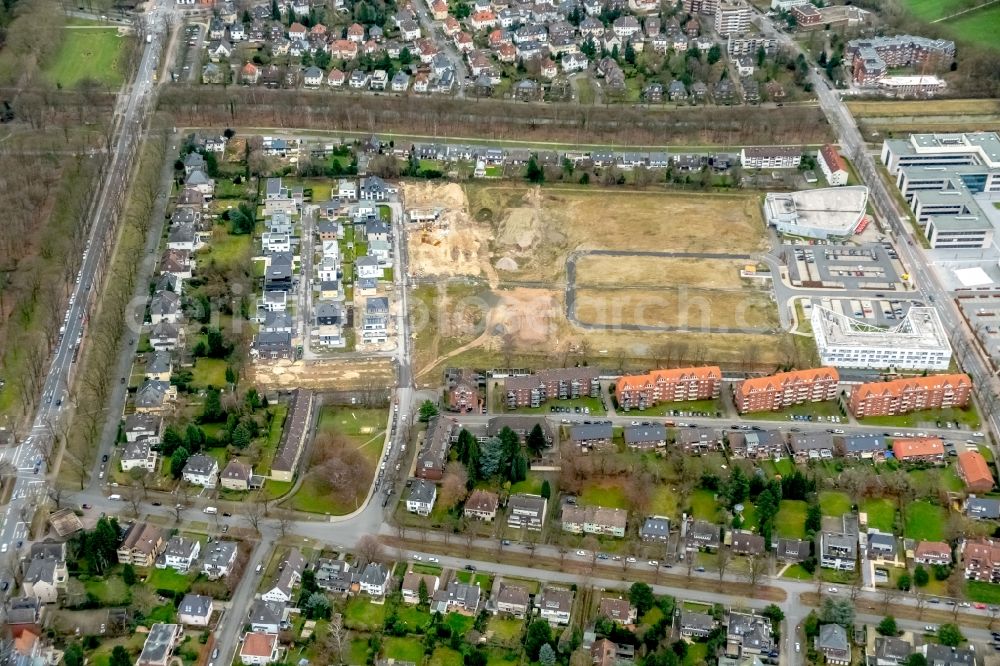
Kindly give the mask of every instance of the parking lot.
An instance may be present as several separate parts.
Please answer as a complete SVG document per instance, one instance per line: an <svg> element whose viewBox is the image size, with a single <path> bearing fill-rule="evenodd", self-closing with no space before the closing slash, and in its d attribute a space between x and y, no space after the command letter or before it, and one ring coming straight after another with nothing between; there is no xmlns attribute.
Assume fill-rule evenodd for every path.
<svg viewBox="0 0 1000 666"><path fill-rule="evenodd" d="M891 293L874 293L874 298L866 299L832 298L814 298L803 303L804 312L806 317L810 317L812 305L818 305L837 313L864 321L876 326L888 328L895 327L903 319L910 308L920 303L912 301L893 298Z"/></svg>
<svg viewBox="0 0 1000 666"><path fill-rule="evenodd" d="M881 289L892 291L902 288L900 273L902 266L893 247L887 241L883 243L871 243L861 246L829 245L782 245L782 253L789 270L789 277L793 286L832 288L842 288L851 290L868 289Z"/></svg>

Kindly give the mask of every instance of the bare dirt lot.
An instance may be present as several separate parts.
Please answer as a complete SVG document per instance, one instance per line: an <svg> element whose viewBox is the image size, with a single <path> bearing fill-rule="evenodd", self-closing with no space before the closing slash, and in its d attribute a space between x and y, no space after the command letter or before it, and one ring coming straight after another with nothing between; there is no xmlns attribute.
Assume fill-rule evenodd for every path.
<svg viewBox="0 0 1000 666"><path fill-rule="evenodd" d="M575 284L579 287L615 287L626 284L630 287L657 287L686 285L691 288L740 290L747 286L739 273L747 261L714 259L637 256L624 257L588 254L577 259Z"/></svg>
<svg viewBox="0 0 1000 666"><path fill-rule="evenodd" d="M252 369L254 374L253 381L260 387L267 389L290 389L298 387L304 388L350 390L392 386L394 379L394 371L388 358L376 358L371 360L357 359L349 359L325 361L279 361L271 363L256 363Z"/></svg>
<svg viewBox="0 0 1000 666"><path fill-rule="evenodd" d="M575 315L579 324L627 328L633 327L652 328L676 328L693 331L722 330L764 332L778 325L776 310L768 296L760 292L687 289L682 287L676 290L659 290L653 293L627 289L578 289Z"/></svg>
<svg viewBox="0 0 1000 666"><path fill-rule="evenodd" d="M753 254L767 249L757 193L722 195L471 184L408 183L404 187L405 209L436 207L441 213L437 224L409 225L409 251L412 276L420 283L412 305L416 335L417 375L425 377L445 364L485 367L551 363L554 356L577 359L609 357L647 368L656 348L668 343L723 362L746 363L748 358L765 366L780 362L784 355L767 335L699 333L663 332L588 329L566 320L566 261L572 252L604 250ZM630 324L649 317L670 328L700 321L700 302L688 294L679 299L678 287L693 288L710 303L709 328L772 329L778 325L775 309L766 293L738 278L743 260L584 256L578 259L576 284L597 289L578 302L577 314L588 323L608 323L599 316L609 300L622 300L632 313L619 321ZM642 313L639 305L652 299L657 305ZM634 288L625 293L614 288L626 284Z"/></svg>

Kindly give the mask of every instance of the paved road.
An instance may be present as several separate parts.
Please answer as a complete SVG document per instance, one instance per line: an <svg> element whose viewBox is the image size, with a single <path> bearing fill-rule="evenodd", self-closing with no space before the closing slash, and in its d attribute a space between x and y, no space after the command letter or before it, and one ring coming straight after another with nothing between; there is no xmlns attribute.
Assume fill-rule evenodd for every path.
<svg viewBox="0 0 1000 666"><path fill-rule="evenodd" d="M116 138L113 151L92 213L90 235L83 257L79 278L73 287L64 330L53 354L29 436L18 445L0 453L0 459L12 463L18 471L13 497L0 520L0 542L11 544L22 538L25 532L22 520L30 518L37 500L45 492L44 477L46 473L43 451L51 451L63 417L62 409L67 398L77 350L85 330L86 320L99 298L91 291L100 277L104 248L113 242L108 235L115 232L110 225L113 208L123 200L131 174L136 152L153 105L152 100L154 89L152 79L166 35L166 18L160 8L155 8L139 22L141 34L149 35L133 81L119 97L114 114Z"/></svg>

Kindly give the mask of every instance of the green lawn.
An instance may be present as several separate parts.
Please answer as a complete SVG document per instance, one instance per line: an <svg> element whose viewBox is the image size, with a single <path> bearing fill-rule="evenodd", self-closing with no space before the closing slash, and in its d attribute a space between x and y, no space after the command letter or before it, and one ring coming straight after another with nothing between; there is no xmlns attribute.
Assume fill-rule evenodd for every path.
<svg viewBox="0 0 1000 666"><path fill-rule="evenodd" d="M718 520L720 511L720 507L714 496L713 492L708 490L700 489L692 492L690 501L693 518L713 522Z"/></svg>
<svg viewBox="0 0 1000 666"><path fill-rule="evenodd" d="M954 13L964 8L962 0L904 0L904 6L915 16L924 21L931 21Z"/></svg>
<svg viewBox="0 0 1000 666"><path fill-rule="evenodd" d="M118 576L110 576L102 580L92 579L85 582L85 588L89 596L94 595L100 604L104 606L123 605L127 603L130 597L129 590L122 579Z"/></svg>
<svg viewBox="0 0 1000 666"><path fill-rule="evenodd" d="M124 81L122 55L127 38L119 37L116 27L105 29L63 29L60 41L60 46L53 60L46 70L46 77L53 83L65 88L72 87L87 78L96 80L112 88L118 88Z"/></svg>
<svg viewBox="0 0 1000 666"><path fill-rule="evenodd" d="M463 657L458 651L443 647L437 647L432 654L427 666L463 666Z"/></svg>
<svg viewBox="0 0 1000 666"><path fill-rule="evenodd" d="M792 416L843 416L836 400L831 401L827 401L797 405L778 411L752 413L741 415L741 418L747 420L792 420Z"/></svg>
<svg viewBox="0 0 1000 666"><path fill-rule="evenodd" d="M367 657L369 649L367 638L363 637L351 637L348 653L345 658L345 660L349 666L361 666L367 663Z"/></svg>
<svg viewBox="0 0 1000 666"><path fill-rule="evenodd" d="M968 13L942 24L960 40L972 42L995 49L999 48L996 34L997 28L1000 23L1000 6L994 5L977 11Z"/></svg>
<svg viewBox="0 0 1000 666"><path fill-rule="evenodd" d="M804 524L806 513L807 503L802 500L782 500L775 521L776 531L779 537L802 539L805 537L805 531Z"/></svg>
<svg viewBox="0 0 1000 666"><path fill-rule="evenodd" d="M680 514L677 504L677 495L668 485L658 485L653 490L650 505L650 515L660 515L678 519Z"/></svg>
<svg viewBox="0 0 1000 666"><path fill-rule="evenodd" d="M466 584L473 583L473 582L478 583L479 587L485 592L491 589L492 583L490 575L485 573L478 573L474 574L471 571L464 570L455 572L455 578L459 581Z"/></svg>
<svg viewBox="0 0 1000 666"><path fill-rule="evenodd" d="M472 629L474 622L474 618L457 613L449 613L444 619L444 623L451 628L453 634L464 636Z"/></svg>
<svg viewBox="0 0 1000 666"><path fill-rule="evenodd" d="M604 506L602 507L625 509L627 506L627 501L624 490L615 481L601 483L595 482L591 482L585 485L579 496L579 504L586 506Z"/></svg>
<svg viewBox="0 0 1000 666"><path fill-rule="evenodd" d="M576 399L558 400L554 400L544 403L538 407L524 407L511 410L504 409L504 411L511 413L526 413L531 414L550 413L552 407L561 407L573 410L578 406L583 414L583 408L590 408L590 415L605 415L606 411L600 398L581 397Z"/></svg>
<svg viewBox="0 0 1000 666"><path fill-rule="evenodd" d="M489 620L487 627L487 631L491 633L492 640L505 644L513 644L519 642L524 626L524 622L516 618L507 618L496 615Z"/></svg>
<svg viewBox="0 0 1000 666"><path fill-rule="evenodd" d="M661 403L645 410L641 411L636 410L630 411L619 410L619 414L630 414L634 416L667 416L671 411L688 412L703 412L708 413L714 416L721 408L721 403L717 400L701 400L699 401L685 401L679 402Z"/></svg>
<svg viewBox="0 0 1000 666"><path fill-rule="evenodd" d="M344 613L345 624L349 629L368 630L380 629L383 625L385 618L385 605L373 604L368 599L359 596L353 598L347 603Z"/></svg>
<svg viewBox="0 0 1000 666"><path fill-rule="evenodd" d="M944 528L947 517L947 512L945 508L925 500L920 500L909 504L906 506L905 537L917 540L940 541L944 540Z"/></svg>
<svg viewBox="0 0 1000 666"><path fill-rule="evenodd" d="M980 420L977 412L973 406L966 409L951 408L936 410L924 410L893 416L876 416L859 419L859 423L871 426L904 427L915 428L941 421L957 421L969 428L979 428Z"/></svg>
<svg viewBox="0 0 1000 666"><path fill-rule="evenodd" d="M396 659L398 661L407 661L419 664L423 661L424 649L422 642L417 637L387 637L383 639L383 657Z"/></svg>
<svg viewBox="0 0 1000 666"><path fill-rule="evenodd" d="M405 603L401 603L397 608L397 613L399 620L405 623L411 632L419 628L425 627L431 621L431 616L429 612L418 608L417 606Z"/></svg>
<svg viewBox="0 0 1000 666"><path fill-rule="evenodd" d="M342 438L359 450L369 461L369 480L374 477L383 445L387 414L386 409L368 409L345 406L328 406L321 408L317 428L318 432ZM360 484L355 501L340 501L327 491L323 484L313 477L306 477L299 489L289 501L293 510L332 515L343 515L354 511L367 494L369 484Z"/></svg>
<svg viewBox="0 0 1000 666"><path fill-rule="evenodd" d="M540 495L544 478L540 473L529 471L528 475L526 479L512 485L510 489L510 494L524 493L529 494Z"/></svg>
<svg viewBox="0 0 1000 666"><path fill-rule="evenodd" d="M706 643L696 643L689 643L687 649L683 662L684 666L698 666L707 663L707 653L708 647Z"/></svg>
<svg viewBox="0 0 1000 666"><path fill-rule="evenodd" d="M270 426L266 438L263 442L261 448L260 462L257 467L256 473L264 475L268 475L271 469L271 465L283 432L284 423L287 416L288 408L288 404L279 402L271 405L268 408L272 414Z"/></svg>
<svg viewBox="0 0 1000 666"><path fill-rule="evenodd" d="M226 375L227 362L223 359L197 358L192 371L192 380L191 384L193 388L223 388L227 386Z"/></svg>
<svg viewBox="0 0 1000 666"><path fill-rule="evenodd" d="M813 575L811 574L799 564L793 564L786 569L781 577L799 580L812 580Z"/></svg>
<svg viewBox="0 0 1000 666"><path fill-rule="evenodd" d="M819 493L819 501L823 515L838 517L850 511L852 504L850 497L846 493L835 491L824 491Z"/></svg>
<svg viewBox="0 0 1000 666"><path fill-rule="evenodd" d="M1000 604L1000 585L990 583L975 581L966 581L966 597L973 601L991 604Z"/></svg>
<svg viewBox="0 0 1000 666"><path fill-rule="evenodd" d="M442 567L431 564L414 563L411 568L413 572L427 575L440 576L442 572Z"/></svg>
<svg viewBox="0 0 1000 666"><path fill-rule="evenodd" d="M227 227L223 225L216 225L212 231L212 236L207 242L207 248L199 252L199 263L215 262L222 267L230 267L248 263L250 258L253 254L253 236L249 234L235 235L230 234Z"/></svg>
<svg viewBox="0 0 1000 666"><path fill-rule="evenodd" d="M515 651L491 650L488 653L486 666L517 666L520 662L520 657L519 652Z"/></svg>
<svg viewBox="0 0 1000 666"><path fill-rule="evenodd" d="M145 582L150 587L154 590L163 589L171 590L177 592L187 592L190 588L193 581L196 576L181 574L170 568L164 569L153 568Z"/></svg>
<svg viewBox="0 0 1000 666"><path fill-rule="evenodd" d="M889 499L881 498L873 498L864 500L860 503L859 508L861 512L867 513L867 523L869 527L873 527L883 532L893 532L894 522L896 510L895 503Z"/></svg>

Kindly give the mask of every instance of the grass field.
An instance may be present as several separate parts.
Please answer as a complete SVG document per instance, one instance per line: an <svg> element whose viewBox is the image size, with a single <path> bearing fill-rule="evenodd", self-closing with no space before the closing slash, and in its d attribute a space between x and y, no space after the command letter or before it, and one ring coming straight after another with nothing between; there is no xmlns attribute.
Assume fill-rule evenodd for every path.
<svg viewBox="0 0 1000 666"><path fill-rule="evenodd" d="M627 265L627 284L631 287L662 287L669 276L681 276L684 284L691 288L741 290L746 285L739 272L747 262L736 260L681 258L642 256L623 257L594 254L587 254L577 259L575 281L578 286L603 287L622 285L623 263Z"/></svg>
<svg viewBox="0 0 1000 666"><path fill-rule="evenodd" d="M973 601L991 604L1000 604L1000 586L991 583L976 581L966 581L966 597Z"/></svg>
<svg viewBox="0 0 1000 666"><path fill-rule="evenodd" d="M207 242L207 248L198 252L199 262L209 263L214 262L220 266L226 268L241 264L248 264L253 253L253 238L250 234L242 235L233 235L229 233L225 225L216 225L212 231L212 237Z"/></svg>
<svg viewBox="0 0 1000 666"><path fill-rule="evenodd" d="M791 420L791 416L813 416L814 418L818 416L842 416L836 400L795 405L778 411L750 413L740 416L744 419L761 419L766 420L787 419Z"/></svg>
<svg viewBox="0 0 1000 666"><path fill-rule="evenodd" d="M526 479L512 485L510 489L510 494L522 493L540 495L544 479L540 473L530 472L530 470Z"/></svg>
<svg viewBox="0 0 1000 666"><path fill-rule="evenodd" d="M793 564L786 569L781 577L799 580L812 580L814 574L811 574L799 564Z"/></svg>
<svg viewBox="0 0 1000 666"><path fill-rule="evenodd" d="M819 501L823 515L839 517L850 510L852 503L851 499L846 493L834 491L824 491L819 493Z"/></svg>
<svg viewBox="0 0 1000 666"><path fill-rule="evenodd" d="M994 5L962 15L942 23L958 40L971 42L996 49L1000 48L997 38L997 27L1000 23L1000 5Z"/></svg>
<svg viewBox="0 0 1000 666"><path fill-rule="evenodd" d="M108 606L125 604L129 600L130 594L128 588L119 576L110 576L102 580L91 579L85 582L85 588L88 594L93 594L102 605Z"/></svg>
<svg viewBox="0 0 1000 666"><path fill-rule="evenodd" d="M718 400L697 400L693 401L671 402L658 404L651 408L638 412L643 416L666 416L675 411L680 411L692 413L701 412L714 415L721 410L721 402ZM624 410L619 410L619 413L625 413Z"/></svg>
<svg viewBox="0 0 1000 666"><path fill-rule="evenodd" d="M445 647L437 647L432 654L427 666L463 666L463 659L461 653L455 650Z"/></svg>
<svg viewBox="0 0 1000 666"><path fill-rule="evenodd" d="M344 616L345 624L348 628L362 630L370 630L383 627L385 617L385 604L374 604L365 598L355 597L346 604Z"/></svg>
<svg viewBox="0 0 1000 666"><path fill-rule="evenodd" d="M516 618L508 618L497 615L492 617L487 624L487 631L491 633L491 639L495 642L506 644L516 644L519 640L524 627L524 622Z"/></svg>
<svg viewBox="0 0 1000 666"><path fill-rule="evenodd" d="M317 433L344 438L350 446L357 448L367 459L369 480L375 475L384 440L384 431L387 419L387 411L383 409L369 409L328 405L321 409L317 426ZM368 484L359 484L358 493L354 501L341 501L325 490L319 480L311 476L305 478L299 489L289 500L293 509L314 513L341 515L354 511L367 494Z"/></svg>
<svg viewBox="0 0 1000 666"><path fill-rule="evenodd" d="M418 638L412 637L386 637L383 641L383 652L385 657L394 659L398 661L407 661L419 664L423 661L424 653L424 648L422 643Z"/></svg>
<svg viewBox="0 0 1000 666"><path fill-rule="evenodd" d="M60 47L46 74L50 81L65 88L74 86L84 79L91 78L113 88L120 86L124 80L122 54L127 39L119 36L116 27L105 29L64 29Z"/></svg>
<svg viewBox="0 0 1000 666"><path fill-rule="evenodd" d="M579 503L584 506L599 506L624 509L628 506L624 489L618 481L611 480L604 482L590 482L586 484L579 496Z"/></svg>
<svg viewBox="0 0 1000 666"><path fill-rule="evenodd" d="M947 512L945 508L927 501L921 500L910 503L906 508L906 516L904 536L916 540L940 541L944 540L944 529L947 517Z"/></svg>
<svg viewBox="0 0 1000 666"><path fill-rule="evenodd" d="M931 21L949 15L967 8L967 4L961 0L905 0L904 4L908 10L918 18L925 21Z"/></svg>
<svg viewBox="0 0 1000 666"><path fill-rule="evenodd" d="M897 427L909 427L913 428L928 424L947 421L956 421L970 428L979 428L980 420L975 407L971 406L965 409L951 408L918 411L892 416L873 416L857 420L866 425Z"/></svg>
<svg viewBox="0 0 1000 666"><path fill-rule="evenodd" d="M700 489L692 492L690 501L694 518L713 522L717 520L720 512L720 507L712 492L707 490Z"/></svg>
<svg viewBox="0 0 1000 666"><path fill-rule="evenodd" d="M586 325L599 325L613 330L622 326L637 326L669 329L722 331L740 329L758 332L775 329L779 322L776 308L768 295L760 290L739 291L735 290L692 289L679 285L675 288L665 286L654 294L623 288L594 289L590 288L577 288L575 314L578 321Z"/></svg>
<svg viewBox="0 0 1000 666"><path fill-rule="evenodd" d="M885 498L870 498L862 501L859 506L860 511L867 513L868 525L884 532L892 532L894 527L896 508L893 501Z"/></svg>
<svg viewBox="0 0 1000 666"><path fill-rule="evenodd" d="M192 371L192 380L191 385L196 388L206 388L210 387L219 388L227 387L226 376L227 363L224 359L197 358Z"/></svg>
<svg viewBox="0 0 1000 666"><path fill-rule="evenodd" d="M933 99L914 101L848 101L847 106L855 116L866 118L889 117L935 116L986 115L1000 114L1000 101L993 99ZM946 6L955 0L947 0L943 3L933 3L933 0L908 0L908 3L925 3L934 7Z"/></svg>
<svg viewBox="0 0 1000 666"><path fill-rule="evenodd" d="M779 511L775 519L775 526L778 536L788 538L794 538L801 539L805 537L804 523L806 515L807 502L800 500L782 500L780 504Z"/></svg>
<svg viewBox="0 0 1000 666"><path fill-rule="evenodd" d="M149 586L155 590L162 589L166 589L178 592L185 592L190 589L194 576L185 575L177 572L172 568L162 569L154 568L149 575L145 582Z"/></svg>

